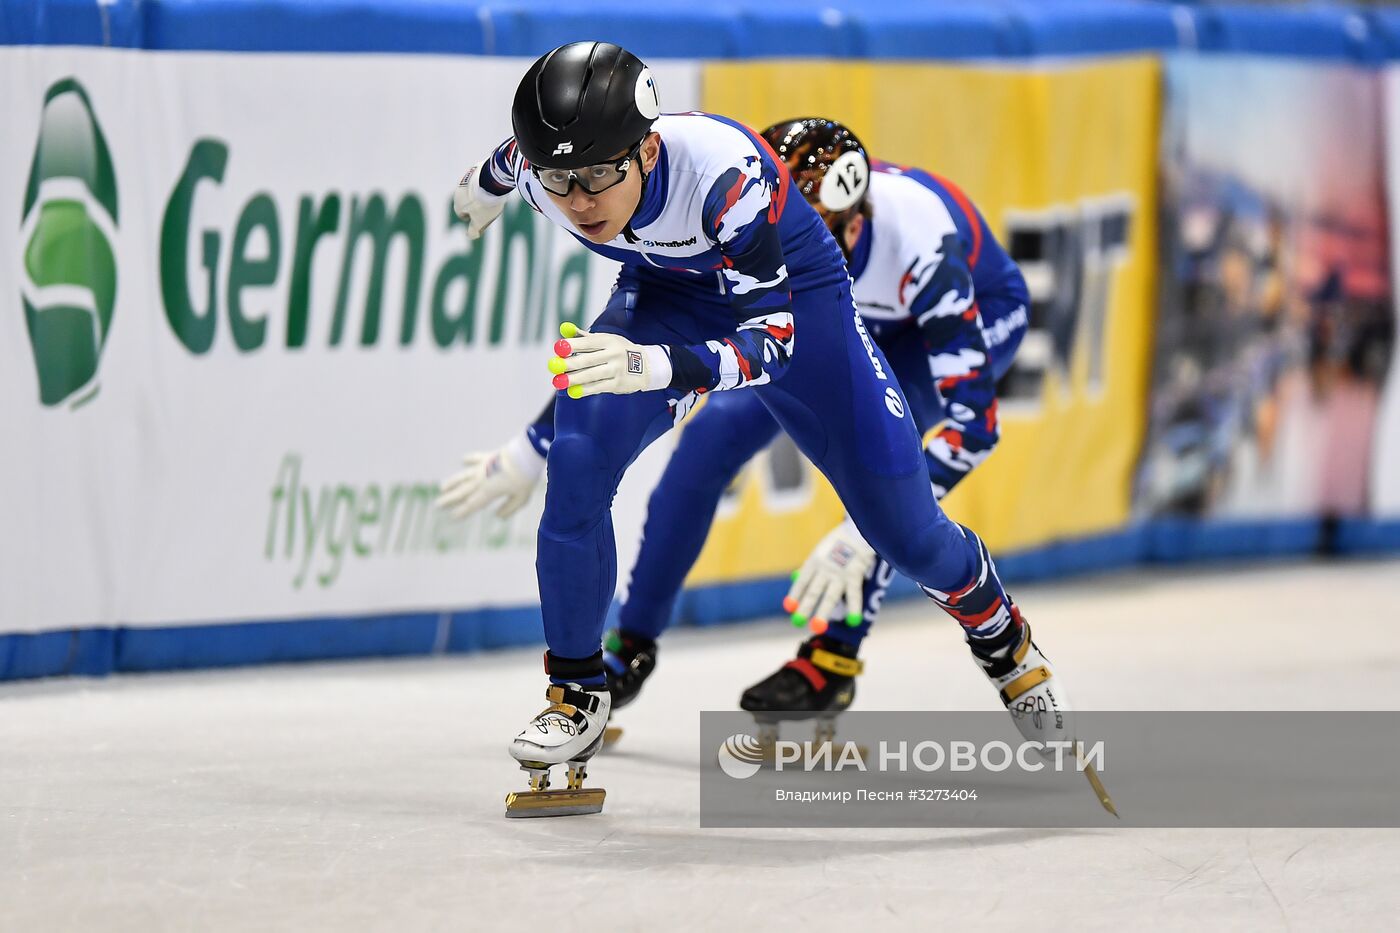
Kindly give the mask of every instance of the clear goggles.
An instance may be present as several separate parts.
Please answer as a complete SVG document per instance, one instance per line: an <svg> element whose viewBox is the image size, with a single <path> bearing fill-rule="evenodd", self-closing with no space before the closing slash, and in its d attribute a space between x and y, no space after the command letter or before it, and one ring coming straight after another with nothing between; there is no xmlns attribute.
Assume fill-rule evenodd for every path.
<svg viewBox="0 0 1400 933"><path fill-rule="evenodd" d="M638 156L642 142L639 140L620 160L590 165L575 169L555 169L530 166L535 177L546 190L558 196L567 196L576 183L586 194L597 195L615 186L623 181L633 159Z"/></svg>

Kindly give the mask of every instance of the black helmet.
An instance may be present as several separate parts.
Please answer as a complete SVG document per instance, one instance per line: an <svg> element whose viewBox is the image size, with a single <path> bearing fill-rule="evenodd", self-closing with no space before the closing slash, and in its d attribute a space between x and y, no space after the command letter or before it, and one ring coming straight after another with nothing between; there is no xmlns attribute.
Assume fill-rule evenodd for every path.
<svg viewBox="0 0 1400 933"><path fill-rule="evenodd" d="M815 207L832 230L837 231L864 205L869 187L870 165L865 149L853 132L841 123L829 119L810 117L781 121L763 131L763 137L786 164L804 198Z"/></svg>
<svg viewBox="0 0 1400 933"><path fill-rule="evenodd" d="M659 113L659 98L649 69L637 57L612 43L584 41L564 45L539 58L526 72L517 90L512 109L512 122L517 145L525 159L536 166L569 169L605 162L630 149L646 136Z"/></svg>

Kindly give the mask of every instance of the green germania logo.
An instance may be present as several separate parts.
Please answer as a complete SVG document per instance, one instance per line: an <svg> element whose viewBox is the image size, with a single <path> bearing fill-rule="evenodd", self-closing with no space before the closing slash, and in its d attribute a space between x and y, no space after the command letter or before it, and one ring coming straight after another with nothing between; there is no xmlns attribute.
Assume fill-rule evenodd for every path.
<svg viewBox="0 0 1400 933"><path fill-rule="evenodd" d="M113 247L119 214L117 188L109 150L85 89L71 77L53 84L45 95L36 148L25 193L20 240L24 245L20 292L34 356L42 405L53 407L69 402L75 408L94 397L98 389L97 374L102 351L110 331L118 276Z"/></svg>

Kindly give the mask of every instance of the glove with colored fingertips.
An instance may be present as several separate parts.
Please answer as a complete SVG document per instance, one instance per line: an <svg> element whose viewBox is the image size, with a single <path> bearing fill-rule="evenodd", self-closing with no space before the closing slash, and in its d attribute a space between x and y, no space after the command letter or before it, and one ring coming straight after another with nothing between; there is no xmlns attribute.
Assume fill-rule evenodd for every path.
<svg viewBox="0 0 1400 933"><path fill-rule="evenodd" d="M863 584L876 560L876 552L862 537L852 521L848 518L819 542L801 568L793 574L790 590L783 602L784 610L790 613L794 626L809 625L816 634L825 633L838 606L844 601L845 610L844 623L850 627L858 626L863 618Z"/></svg>
<svg viewBox="0 0 1400 933"><path fill-rule="evenodd" d="M668 388L672 374L670 358L665 347L657 345L639 345L619 335L603 333L591 334L581 330L571 323L566 322L560 326L561 339L557 341L547 369L555 375L552 381L554 388L566 391L570 398L578 399L603 393L626 394Z"/></svg>

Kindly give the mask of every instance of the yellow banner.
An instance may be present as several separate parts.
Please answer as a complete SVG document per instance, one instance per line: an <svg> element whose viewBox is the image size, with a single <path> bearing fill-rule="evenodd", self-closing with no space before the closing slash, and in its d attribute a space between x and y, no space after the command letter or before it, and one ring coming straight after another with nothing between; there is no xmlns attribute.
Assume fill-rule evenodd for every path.
<svg viewBox="0 0 1400 933"><path fill-rule="evenodd" d="M703 71L703 109L738 119L757 130L784 118L824 115L850 125L877 159L917 166L947 177L968 193L1025 274L1032 293L1031 326L1000 402L1002 440L995 453L943 502L951 516L977 530L995 551L1020 550L1122 527L1129 518L1133 470L1144 428L1155 282L1156 232L1155 176L1160 64L1151 57L1022 69L946 65L800 61L708 64ZM689 583L698 584L781 575L800 565L818 538L841 519L839 501L813 467L795 489L775 490L773 462L765 453L746 471L719 517Z"/></svg>

